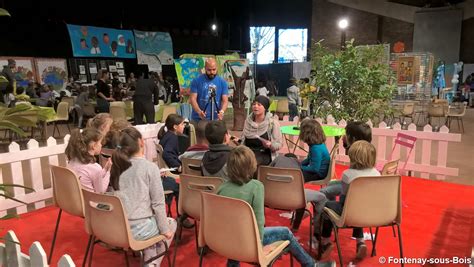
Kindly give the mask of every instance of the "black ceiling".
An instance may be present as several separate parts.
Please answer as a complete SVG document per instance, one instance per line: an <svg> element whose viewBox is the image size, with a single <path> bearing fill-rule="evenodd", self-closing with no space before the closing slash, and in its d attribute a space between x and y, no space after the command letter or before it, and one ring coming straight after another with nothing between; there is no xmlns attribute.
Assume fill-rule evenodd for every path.
<svg viewBox="0 0 474 267"><path fill-rule="evenodd" d="M448 6L457 4L466 1L464 0L389 0L389 2L393 2L405 5L409 5L411 6L431 8Z"/></svg>

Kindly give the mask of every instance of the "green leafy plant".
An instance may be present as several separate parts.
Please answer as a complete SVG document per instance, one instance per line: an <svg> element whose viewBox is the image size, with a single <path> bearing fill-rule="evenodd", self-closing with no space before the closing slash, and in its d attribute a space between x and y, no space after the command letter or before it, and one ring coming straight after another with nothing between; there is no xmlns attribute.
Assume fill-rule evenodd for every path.
<svg viewBox="0 0 474 267"><path fill-rule="evenodd" d="M318 90L314 93L310 94L310 98L313 102L315 107L313 114L317 117L326 118L330 113L337 121L342 119L349 120L351 119L358 120L378 119L380 115L388 115L392 112L389 105L392 96L392 92L395 88L395 77L388 65L383 62L383 56L384 50L383 45L359 47L354 46L354 40L346 42L345 49L338 51L332 51L322 45L322 41L314 42L312 48L312 68L315 72L312 82L317 86Z"/></svg>
<svg viewBox="0 0 474 267"><path fill-rule="evenodd" d="M0 129L10 130L16 133L21 136L27 135L21 127L36 127L39 120L46 120L46 117L40 108L25 104L20 104L12 108L0 107Z"/></svg>

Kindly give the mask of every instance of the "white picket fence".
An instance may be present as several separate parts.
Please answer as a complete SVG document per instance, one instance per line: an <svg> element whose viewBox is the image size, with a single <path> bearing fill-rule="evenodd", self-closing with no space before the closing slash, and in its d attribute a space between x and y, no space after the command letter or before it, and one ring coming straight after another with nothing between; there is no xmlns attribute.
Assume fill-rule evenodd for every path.
<svg viewBox="0 0 474 267"><path fill-rule="evenodd" d="M22 253L21 250L20 243L14 232L10 230L5 234L4 239L5 244L0 243L0 266L11 267L48 267L47 258L46 254L40 243L37 241L33 242L29 249L29 255ZM75 265L73 261L69 255L65 254L59 259L57 266L62 267L74 267Z"/></svg>
<svg viewBox="0 0 474 267"><path fill-rule="evenodd" d="M410 124L407 130L402 130L399 123L394 124L392 129L387 127L385 122L380 123L375 129L370 121L368 123L372 128L372 143L376 146L377 152L377 161L383 163L390 160L393 146L393 141L398 133L408 134L417 138L415 145L406 165L405 171L411 171L413 176L425 178L434 178L438 180L444 180L446 176L459 176L459 168L447 167L448 151L448 144L451 142L461 142L461 134L453 133L449 133L449 129L443 125L438 132L433 132L431 125L426 125L422 131L417 131L416 124ZM393 159L400 158L399 166L403 166L407 156L407 149L397 146L392 156ZM340 163L348 163L349 159L342 145L342 137L339 141L339 151L336 160ZM323 125L331 125L343 128L347 125L346 121L342 120L337 124L332 116L328 116L326 120L327 124L322 124L322 119L316 119ZM295 125L299 122L297 117L292 123L285 116L283 121L279 122L281 126L290 125ZM335 137L327 137L326 144L329 150L335 145ZM291 152L293 147L288 148L283 139L284 147L278 152L283 153ZM295 154L299 156L306 156L306 152L296 148ZM302 142L298 143L308 151L308 146ZM289 138L296 142L297 136Z"/></svg>
<svg viewBox="0 0 474 267"><path fill-rule="evenodd" d="M66 136L63 144L57 144L54 138L48 138L46 147L39 147L37 140L29 140L26 150L20 150L20 146L16 143L10 144L8 153L0 153L0 183L11 184L11 183L23 185L33 188L35 192L29 192L22 188L14 188L11 192L12 196L28 204L28 205L5 199L0 197L0 218L8 213L21 214L44 207L52 198L51 179L49 164L60 165L64 166L66 164L64 152L70 137ZM385 124L381 123L378 128L372 128L373 142L377 149L378 161L383 162L389 160L394 137L400 132L415 136L418 140L405 168L413 172L413 176L443 180L447 176L457 176L459 172L458 168L447 167L448 142L461 142L461 134L449 133L447 127L442 127L439 132L432 132L431 126L427 125L423 131L416 131L416 125L410 124L407 130L402 130L399 124L395 124L394 129L388 129ZM136 126L145 140L145 157L151 161L156 158L156 151L157 133L163 123ZM336 158L339 163L348 163L349 160L342 145L342 140L340 140L339 153ZM400 157L400 164L404 164L407 151L403 148L395 150L393 157ZM335 125L343 128L347 125L345 121L335 122L332 117L327 117L327 125ZM326 144L329 149L334 146L335 138L327 138ZM280 121L280 125L295 125L297 121L291 122L287 121ZM284 141L283 148L278 152L285 153L289 151ZM300 156L307 156L298 148L295 153ZM307 145L300 143L302 147ZM292 139L296 141L296 136Z"/></svg>
<svg viewBox="0 0 474 267"><path fill-rule="evenodd" d="M0 217L6 216L8 210L16 214L20 214L25 213L31 210L35 210L46 206L46 202L52 200L51 175L49 168L50 164L55 165L66 166L66 161L64 153L70 136L66 134L63 144L58 144L56 140L51 136L47 141L47 145L43 147L39 147L38 141L31 139L27 144L27 149L21 151L19 145L14 142L10 144L8 148L9 152L0 154L0 184L14 184L23 185L34 189L34 192L18 187L13 187L10 194L17 199L27 203L27 205L8 199L0 197ZM159 123L158 124L140 125L135 127L141 132L145 142L145 157L151 161L157 157L155 143L157 140L157 132L163 124Z"/></svg>

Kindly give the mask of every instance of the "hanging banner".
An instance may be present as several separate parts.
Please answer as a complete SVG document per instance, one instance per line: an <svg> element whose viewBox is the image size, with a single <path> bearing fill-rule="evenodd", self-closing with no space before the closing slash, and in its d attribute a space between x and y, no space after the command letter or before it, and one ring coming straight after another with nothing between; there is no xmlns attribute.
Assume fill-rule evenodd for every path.
<svg viewBox="0 0 474 267"><path fill-rule="evenodd" d="M69 33L74 57L106 57L129 58L136 58L136 52L135 39L131 30L122 30L89 26L72 25L68 24L67 26Z"/></svg>
<svg viewBox="0 0 474 267"><path fill-rule="evenodd" d="M175 61L175 67L178 79L179 85L181 90L190 90L190 85L193 79L197 77L204 72L204 58L184 58Z"/></svg>
<svg viewBox="0 0 474 267"><path fill-rule="evenodd" d="M173 65L173 51L172 40L170 34L166 32L149 32L134 30L136 44L137 50L137 54L138 64L148 64L150 70L155 67L149 65L152 63L155 65L153 62L158 61L161 70L161 65Z"/></svg>

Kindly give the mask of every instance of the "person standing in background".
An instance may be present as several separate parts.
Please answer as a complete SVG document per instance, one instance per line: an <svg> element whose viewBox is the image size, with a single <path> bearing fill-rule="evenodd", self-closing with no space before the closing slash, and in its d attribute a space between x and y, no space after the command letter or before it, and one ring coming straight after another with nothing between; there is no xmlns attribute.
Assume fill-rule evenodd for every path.
<svg viewBox="0 0 474 267"><path fill-rule="evenodd" d="M109 87L107 83L109 80L109 74L108 70L101 70L100 75L96 85L97 89L96 99L97 103L97 108L100 114L101 113L107 113L109 112L109 108L110 106L109 101L114 101L114 100L111 96L110 88Z"/></svg>
<svg viewBox="0 0 474 267"><path fill-rule="evenodd" d="M290 85L291 85L287 90L287 94L289 106L289 121L293 121L294 117L299 115L298 114L298 106L301 106L300 90L299 89L296 85L297 81L295 78L291 78L290 81Z"/></svg>
<svg viewBox="0 0 474 267"><path fill-rule="evenodd" d="M135 92L133 96L134 106L133 104L134 113L135 125L144 124L143 117L145 115L147 124L155 123L155 116L154 105L157 105L158 103L159 90L157 85L153 79L148 79L148 73L144 72L139 74L139 78L136 83L136 87Z"/></svg>

